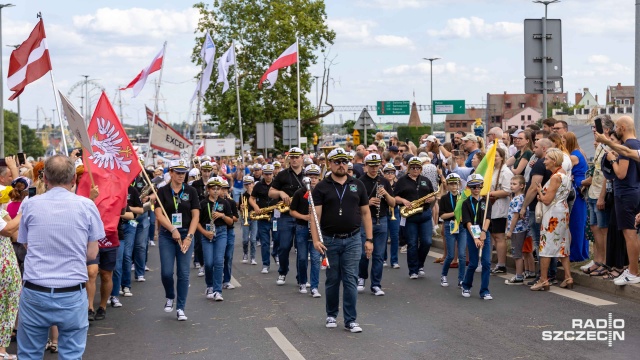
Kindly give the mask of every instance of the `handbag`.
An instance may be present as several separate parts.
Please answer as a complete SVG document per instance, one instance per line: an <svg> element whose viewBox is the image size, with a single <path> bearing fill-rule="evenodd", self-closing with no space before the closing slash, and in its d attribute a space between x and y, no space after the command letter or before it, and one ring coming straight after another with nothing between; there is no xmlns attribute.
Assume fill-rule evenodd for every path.
<svg viewBox="0 0 640 360"><path fill-rule="evenodd" d="M541 201L538 201L535 208L535 222L539 225L542 221L543 216L542 203Z"/></svg>
<svg viewBox="0 0 640 360"><path fill-rule="evenodd" d="M494 189L494 191L496 191L500 190L500 178L502 167L501 167L497 175L497 183ZM493 197L489 197L489 202L492 206L494 204L497 199L498 198Z"/></svg>

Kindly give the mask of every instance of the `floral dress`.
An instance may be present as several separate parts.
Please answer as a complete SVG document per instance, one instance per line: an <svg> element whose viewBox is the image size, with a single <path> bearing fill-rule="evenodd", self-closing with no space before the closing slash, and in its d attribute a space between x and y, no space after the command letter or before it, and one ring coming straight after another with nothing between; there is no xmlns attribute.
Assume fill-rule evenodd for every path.
<svg viewBox="0 0 640 360"><path fill-rule="evenodd" d="M543 216L541 224L540 243L539 253L541 257L564 257L569 256L570 244L569 217L569 209L566 201L570 191L570 178L564 174L556 173L552 177L560 177L561 183L552 202L549 206L543 205ZM543 186L543 192L547 192L551 179Z"/></svg>
<svg viewBox="0 0 640 360"><path fill-rule="evenodd" d="M17 261L10 238L0 236L0 347L8 347L10 344L11 334L14 327L18 311L19 299L21 288L21 278ZM5 210L0 210L0 230L7 224L1 219L8 214Z"/></svg>

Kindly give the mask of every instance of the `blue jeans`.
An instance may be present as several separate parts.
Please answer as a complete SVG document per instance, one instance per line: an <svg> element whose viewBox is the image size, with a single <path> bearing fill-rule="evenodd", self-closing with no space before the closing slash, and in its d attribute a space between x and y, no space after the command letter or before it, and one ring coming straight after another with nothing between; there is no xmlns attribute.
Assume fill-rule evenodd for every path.
<svg viewBox="0 0 640 360"><path fill-rule="evenodd" d="M244 194L245 190L243 186L243 188L239 188L233 187L232 190L232 195L233 199L237 204L238 202L239 204L241 195Z"/></svg>
<svg viewBox="0 0 640 360"><path fill-rule="evenodd" d="M146 213L141 215L137 218L138 224L136 229L135 240L133 250L133 256L135 264L135 276L137 277L145 275L145 268L147 260L148 242L148 230L151 226L149 217ZM130 273L128 277L123 275L123 286L127 286L125 281L126 279L130 283Z"/></svg>
<svg viewBox="0 0 640 360"><path fill-rule="evenodd" d="M216 234L212 241L202 235L202 246L204 258L205 279L206 287L212 287L214 292L222 293L222 289L224 266L224 257L227 244L227 225L216 226Z"/></svg>
<svg viewBox="0 0 640 360"><path fill-rule="evenodd" d="M111 296L119 296L120 287L131 287L131 275L132 253L136 232L136 228L127 222L127 223L119 225L123 235L123 239L120 239L120 245L117 250L117 256L116 265L112 275L112 280L113 284Z"/></svg>
<svg viewBox="0 0 640 360"><path fill-rule="evenodd" d="M419 269L424 267L424 264L432 243L432 230L433 226L432 217L432 212L430 209L407 218L405 226L405 235L407 242L407 259L409 270L409 275L414 274L418 274Z"/></svg>
<svg viewBox="0 0 640 360"><path fill-rule="evenodd" d="M399 241L399 237L400 217L399 208L397 205L394 209L396 220L391 221L391 215L387 215L387 227L389 235L391 241L390 245L391 265L396 264L400 261L398 259ZM387 248L385 244L384 260L387 261Z"/></svg>
<svg viewBox="0 0 640 360"><path fill-rule="evenodd" d="M473 237L467 229L461 230L466 232L467 243L467 247L469 255L469 264L463 281L462 288L469 291L472 287L475 271L479 263L480 249L476 247ZM491 256L491 244L490 235L487 231L482 249L481 260L482 270L481 279L480 297L489 294L490 266Z"/></svg>
<svg viewBox="0 0 640 360"><path fill-rule="evenodd" d="M226 246L224 256L224 268L223 283L227 283L231 281L232 267L232 263L234 251L235 235L233 227L231 228L227 228L227 235Z"/></svg>
<svg viewBox="0 0 640 360"><path fill-rule="evenodd" d="M201 265L205 264L204 263L202 245L202 239L205 237L198 231L197 230L194 236L194 256L193 260L195 266L195 262Z"/></svg>
<svg viewBox="0 0 640 360"><path fill-rule="evenodd" d="M327 248L326 253L328 262L330 267L326 269L326 279L325 283L326 299L326 308L327 316L336 318L339 312L339 305L340 283L342 280L343 288L343 301L344 321L345 327L356 320L357 316L356 306L357 298L357 278L358 266L362 251L362 245L359 233L349 238L341 239L330 237L324 237L324 244Z"/></svg>
<svg viewBox="0 0 640 360"><path fill-rule="evenodd" d="M287 275L289 271L289 256L294 240L296 232L296 219L288 214L282 214L278 221L277 235L279 240L279 248L277 252L280 264L278 271L279 275Z"/></svg>
<svg viewBox="0 0 640 360"><path fill-rule="evenodd" d="M308 260L309 254L311 258L310 283L311 288L317 289L319 285L319 276L321 261L321 254L314 248L310 237L309 228L307 225L302 225L296 224L296 231L297 255L297 276L298 284L305 284L308 280L307 276Z"/></svg>
<svg viewBox="0 0 640 360"><path fill-rule="evenodd" d="M264 267L270 267L270 241L271 235L273 232L274 242L275 242L276 234L272 230L273 225L272 221L264 220L257 220L258 225L258 239L261 243L261 247L262 263ZM274 245L275 250L275 244Z"/></svg>
<svg viewBox="0 0 640 360"><path fill-rule="evenodd" d="M23 288L20 298L18 322L19 321L17 338L18 346L18 355L20 359L35 360L42 360L49 332L49 328L53 325L58 325L59 341L58 358L63 359L81 359L85 349L89 324L87 315L88 303L86 289L77 291L62 293L47 293Z"/></svg>
<svg viewBox="0 0 640 360"><path fill-rule="evenodd" d="M535 222L535 211L529 211L529 223L530 233L533 239L533 243L536 255L536 260L540 263L539 249L540 241L540 229L541 225ZM548 273L548 277L555 277L557 273L557 258L551 258ZM538 276L540 270L538 264Z"/></svg>
<svg viewBox="0 0 640 360"><path fill-rule="evenodd" d="M155 233L155 229L156 217L154 212L152 211L150 211L148 212L149 216L149 221L150 225L148 231L148 240L152 241L153 240L154 240Z"/></svg>
<svg viewBox="0 0 640 360"><path fill-rule="evenodd" d="M455 221L444 220L444 234L447 250L447 256L444 261L442 272L441 276L447 276L451 264L454 258L456 241L457 242L458 256L458 282L462 282L464 279L466 263L466 256L465 251L467 244L467 231L460 227L458 234L451 234L449 225Z"/></svg>
<svg viewBox="0 0 640 360"><path fill-rule="evenodd" d="M249 226L242 226L242 236L243 254L245 255L249 254L251 259L255 258L256 249L257 227L257 221L248 219Z"/></svg>
<svg viewBox="0 0 640 360"><path fill-rule="evenodd" d="M184 255L182 252L180 246L172 237L170 232L161 226L159 233L159 250L161 266L161 276L162 282L165 292L166 299L176 299L176 291L177 293L177 298L176 309L185 309L189 286L189 272L191 256L193 252L193 244ZM187 228L182 228L178 230L182 239L186 237L188 230ZM174 263L176 267L177 281L174 289Z"/></svg>
<svg viewBox="0 0 640 360"><path fill-rule="evenodd" d="M387 222L382 219L380 225L376 225L376 220L373 220L373 247L371 271L371 287L376 286L381 288L381 281L383 269L383 258L386 247L387 239ZM359 278L368 279L368 274L369 260L364 252L364 247L366 240L366 234L363 225L361 228L360 235L363 248L361 257L359 263Z"/></svg>

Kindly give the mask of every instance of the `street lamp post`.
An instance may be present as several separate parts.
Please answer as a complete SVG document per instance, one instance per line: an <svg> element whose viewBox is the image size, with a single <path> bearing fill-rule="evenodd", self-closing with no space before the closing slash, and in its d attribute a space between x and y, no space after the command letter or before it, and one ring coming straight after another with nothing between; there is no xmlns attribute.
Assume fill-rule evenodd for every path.
<svg viewBox="0 0 640 360"><path fill-rule="evenodd" d="M314 76L316 85L316 105L317 113L319 113L319 99L318 84L318 80L320 76Z"/></svg>
<svg viewBox="0 0 640 360"><path fill-rule="evenodd" d="M21 153L23 152L22 143L21 115L20 106L20 97L18 97L17 100L17 114L18 118L17 122L18 126L18 152ZM7 45L8 47L12 47L12 48L16 49L21 45Z"/></svg>
<svg viewBox="0 0 640 360"><path fill-rule="evenodd" d="M0 158L5 158L5 147L4 124L4 107L3 103L4 97L3 93L4 85L4 80L2 75L0 75ZM16 5L10 4L0 4L0 59L2 59L2 16L1 18L2 9L6 7L12 7ZM0 74L3 74L2 63L0 60Z"/></svg>
<svg viewBox="0 0 640 360"><path fill-rule="evenodd" d="M539 3L545 5L545 15L542 19L542 72L543 80L542 78L543 92L543 118L547 117L548 112L547 95L548 97L547 82L547 42L546 24L547 16L547 9L549 4L560 2L560 0L535 0L534 3Z"/></svg>
<svg viewBox="0 0 640 360"><path fill-rule="evenodd" d="M431 133L433 134L434 123L433 116L434 109L433 108L433 61L438 60L441 58L435 57L431 58L424 58L422 59L430 61L430 105L431 113L430 111L431 129Z"/></svg>

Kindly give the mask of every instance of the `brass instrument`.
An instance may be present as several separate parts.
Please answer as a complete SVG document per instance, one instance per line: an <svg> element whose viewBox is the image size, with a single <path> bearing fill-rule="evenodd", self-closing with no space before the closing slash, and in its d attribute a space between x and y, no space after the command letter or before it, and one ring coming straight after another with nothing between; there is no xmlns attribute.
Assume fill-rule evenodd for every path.
<svg viewBox="0 0 640 360"><path fill-rule="evenodd" d="M412 209L410 210L404 206L400 207L400 213L402 217L407 218L412 216L423 212L423 206L429 198L434 197L440 192L440 186L435 191L423 197L418 199L411 202Z"/></svg>
<svg viewBox="0 0 640 360"><path fill-rule="evenodd" d="M390 220L393 221L397 220L395 216L395 211L394 207L393 207L389 205L389 210L391 214L391 216Z"/></svg>
<svg viewBox="0 0 640 360"><path fill-rule="evenodd" d="M149 196L149 195L152 191L151 186L153 185L145 185L141 191L140 194L140 201L142 202L145 197Z"/></svg>
<svg viewBox="0 0 640 360"><path fill-rule="evenodd" d="M244 219L243 227L244 226L249 226L248 219L249 219L247 202L245 200L243 203L243 199L244 197L241 193L240 200L241 214Z"/></svg>
<svg viewBox="0 0 640 360"><path fill-rule="evenodd" d="M333 149L337 148L337 146L324 146L319 148L324 152L325 158L325 162L321 176L321 179L324 179L326 173L329 166L329 162L328 155Z"/></svg>
<svg viewBox="0 0 640 360"><path fill-rule="evenodd" d="M258 214L254 211L249 212L249 218L252 220L269 220L271 217L273 212L277 209L281 213L285 213L289 211L289 206L285 205L283 201L281 201L276 204L271 206L259 209L263 212L260 214Z"/></svg>

